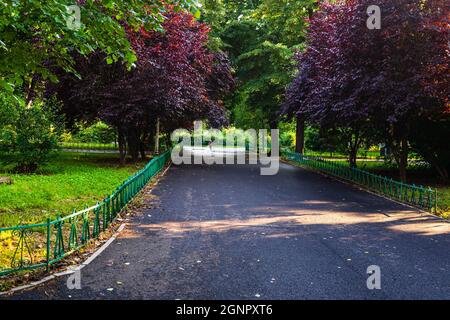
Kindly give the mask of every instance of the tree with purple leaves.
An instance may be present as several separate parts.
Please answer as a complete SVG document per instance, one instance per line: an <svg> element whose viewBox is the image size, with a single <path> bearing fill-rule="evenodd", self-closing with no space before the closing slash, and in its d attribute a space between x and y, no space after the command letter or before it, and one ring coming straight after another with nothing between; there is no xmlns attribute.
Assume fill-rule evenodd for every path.
<svg viewBox="0 0 450 320"><path fill-rule="evenodd" d="M449 32L447 19L449 12L444 0L433 0L425 1L413 0L379 1L353 0L337 2L324 2L311 19L308 38L308 48L297 56L299 73L288 89L282 113L290 117L299 116L306 117L310 123L329 128L337 128L345 133L348 140L350 165L356 165L356 153L363 137L369 137L388 144L399 167L401 180L406 180L406 168L414 130L423 121L448 117L448 82L449 60L447 42ZM368 18L367 9L370 5L378 5L381 9L381 29L370 30L366 24Z"/></svg>
<svg viewBox="0 0 450 320"><path fill-rule="evenodd" d="M56 88L58 95L64 102L64 110L69 119L77 119L84 117L90 119L99 118L117 129L122 160L124 160L126 145L133 160L137 160L140 154L145 159L145 150L151 143L159 119L162 131L168 132L175 128L190 126L195 119L207 119L211 126L218 127L227 123L227 115L221 99L231 90L234 84L234 79L231 73L231 67L225 54L211 51L207 48L209 28L206 24L198 23L192 14L182 11L169 10L165 16L166 20L163 24L164 32L127 29L129 39L137 58L136 66L128 71L125 65L118 63L108 64L103 54L95 54L86 59L82 58L76 59L81 80L67 75Z"/></svg>

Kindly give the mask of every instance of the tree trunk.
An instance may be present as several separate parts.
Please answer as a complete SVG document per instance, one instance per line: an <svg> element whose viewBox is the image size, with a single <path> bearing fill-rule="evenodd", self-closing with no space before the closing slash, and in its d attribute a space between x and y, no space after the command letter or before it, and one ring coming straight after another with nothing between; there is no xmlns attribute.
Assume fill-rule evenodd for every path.
<svg viewBox="0 0 450 320"><path fill-rule="evenodd" d="M123 133L123 129L119 127L118 130L118 134L117 138L118 142L120 157L120 164L123 165L125 164L126 151L126 147L125 138Z"/></svg>
<svg viewBox="0 0 450 320"><path fill-rule="evenodd" d="M146 159L145 144L142 140L140 143L140 153L142 161L145 161Z"/></svg>
<svg viewBox="0 0 450 320"><path fill-rule="evenodd" d="M356 134L350 134L349 145L350 145L349 152L349 161L350 167L355 168L357 167L357 155L361 141L360 140L359 134L358 130L355 130Z"/></svg>
<svg viewBox="0 0 450 320"><path fill-rule="evenodd" d="M295 148L296 153L304 154L304 149L305 129L305 120L300 116L299 115L296 119L296 150Z"/></svg>
<svg viewBox="0 0 450 320"><path fill-rule="evenodd" d="M395 127L392 123L389 129L388 143L393 154L396 162L399 167L399 174L401 182L406 182L406 170L408 162L408 156L409 150L408 141L407 137L409 132L408 127Z"/></svg>
<svg viewBox="0 0 450 320"><path fill-rule="evenodd" d="M350 167L355 168L357 167L357 152L358 148L352 147L349 154L349 161Z"/></svg>
<svg viewBox="0 0 450 320"><path fill-rule="evenodd" d="M127 142L129 150L129 154L131 155L132 159L133 162L137 162L139 158L140 141L136 128L129 128L127 134Z"/></svg>
<svg viewBox="0 0 450 320"><path fill-rule="evenodd" d="M27 108L31 108L35 94L35 91L36 83L38 80L38 76L35 74L33 74L30 81L29 85L25 89L25 104Z"/></svg>

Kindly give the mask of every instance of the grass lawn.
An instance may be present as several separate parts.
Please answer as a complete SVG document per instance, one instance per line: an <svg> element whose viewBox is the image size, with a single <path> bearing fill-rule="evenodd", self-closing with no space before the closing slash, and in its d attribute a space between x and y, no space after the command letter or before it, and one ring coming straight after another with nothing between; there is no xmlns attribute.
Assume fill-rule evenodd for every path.
<svg viewBox="0 0 450 320"><path fill-rule="evenodd" d="M0 184L0 227L10 226L20 224L42 222L48 217L54 217L71 213L74 208L83 209L85 205L91 206L109 194L119 185L137 170L143 167L145 163L131 164L121 167L119 165L118 155L105 154L59 153L47 164L41 167L37 173L32 175L10 174L10 167L0 165L0 176L12 177L13 185Z"/></svg>

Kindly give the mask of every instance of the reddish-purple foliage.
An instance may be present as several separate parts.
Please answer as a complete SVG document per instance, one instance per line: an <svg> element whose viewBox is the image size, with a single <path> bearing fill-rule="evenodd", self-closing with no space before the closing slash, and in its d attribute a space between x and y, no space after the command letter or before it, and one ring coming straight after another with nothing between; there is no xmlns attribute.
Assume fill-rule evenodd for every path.
<svg viewBox="0 0 450 320"><path fill-rule="evenodd" d="M82 115L89 118L98 117L117 128L120 136L125 136L129 146L142 144L151 141L151 132L154 128L157 118L161 119L162 129L167 132L180 126L191 125L193 120L206 119L214 126L220 126L227 123L226 111L221 100L232 88L234 84L229 61L224 54L211 52L207 46L209 29L207 25L197 22L190 13L169 11L163 24L164 32L127 29L129 39L138 59L133 70L127 71L122 63L105 64L104 56L99 54L91 55L88 59L78 58L76 68L81 76L81 80L69 76L63 77L57 89L59 97L64 101L65 112L69 118L78 118Z"/></svg>
<svg viewBox="0 0 450 320"><path fill-rule="evenodd" d="M448 50L449 28L448 20L449 9L444 0L351 0L329 3L323 2L310 21L307 50L297 56L299 73L288 89L286 95L286 101L282 107L282 113L291 117L299 116L324 127L352 129L355 137L376 134L382 142L387 141L400 167L401 178L405 180L405 171L409 147L408 140L412 138L413 129L423 120L435 119L449 116L449 59ZM369 30L366 24L368 18L366 9L372 5L378 5L381 10L381 29Z"/></svg>

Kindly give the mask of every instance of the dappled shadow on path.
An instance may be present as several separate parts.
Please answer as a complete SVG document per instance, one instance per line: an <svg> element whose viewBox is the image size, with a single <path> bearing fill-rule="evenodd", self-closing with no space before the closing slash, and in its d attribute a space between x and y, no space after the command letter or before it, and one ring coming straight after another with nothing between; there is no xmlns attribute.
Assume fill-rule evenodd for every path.
<svg viewBox="0 0 450 320"><path fill-rule="evenodd" d="M450 224L441 219L422 212L365 192L342 183L300 168L282 164L278 175L265 177L259 175L259 166L186 166L176 167L155 191L159 198L152 203L151 219L144 218L138 222L137 228L143 232L164 232L166 236L181 237L188 232L210 233L224 233L228 231L238 231L245 232L260 228L278 229L283 228L299 230L303 233L325 232L328 228L335 229L346 229L354 235L373 239L400 234L408 234L422 236L441 236L448 242L450 235ZM127 237L133 237L131 232Z"/></svg>
<svg viewBox="0 0 450 320"><path fill-rule="evenodd" d="M156 231L165 231L171 233L175 236L185 232L199 231L204 232L222 232L247 228L264 227L275 227L280 224L286 224L308 226L308 225L337 226L343 226L363 224L375 224L388 230L429 236L443 234L450 234L450 228L448 224L441 221L422 216L410 216L400 215L393 218L388 218L384 217L380 219L379 214L369 214L363 217L357 214L351 214L343 212L334 212L337 216L333 216L303 211L289 215L278 215L266 216L262 215L254 216L250 219L226 219L203 221L171 221L141 225L140 228Z"/></svg>
<svg viewBox="0 0 450 320"><path fill-rule="evenodd" d="M447 276L450 269L450 233L449 224L431 216L307 171L284 166L277 177L260 177L258 168L231 166L217 167L174 167L153 192L157 197L148 202L149 208L133 220L118 240L117 247L128 253L120 257L113 251L104 259L112 259L119 266L104 278L115 277L119 269L119 280L128 277L133 284L146 289L122 291L127 295L135 297L170 299L176 298L199 299L254 299L256 294L269 299L325 299L450 298L450 284ZM367 269L371 265L379 265L383 273L383 291L369 291L366 286ZM123 262L131 262L133 268L122 267Z"/></svg>

